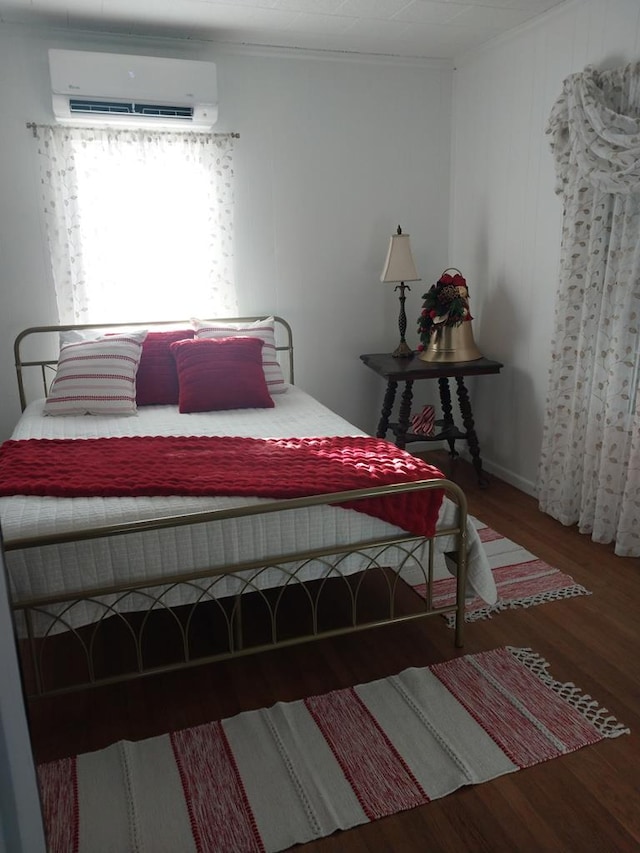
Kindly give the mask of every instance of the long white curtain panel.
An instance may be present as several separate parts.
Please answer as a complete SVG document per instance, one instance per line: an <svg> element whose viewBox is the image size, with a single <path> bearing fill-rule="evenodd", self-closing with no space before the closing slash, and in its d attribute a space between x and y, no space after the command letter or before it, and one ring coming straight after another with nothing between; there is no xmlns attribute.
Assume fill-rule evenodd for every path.
<svg viewBox="0 0 640 853"><path fill-rule="evenodd" d="M601 543L615 542L615 552L622 556L640 556L640 395L638 389L640 298L640 62L625 67L602 72L589 68L568 78L551 114L547 128L556 165L557 189L564 206L560 278L538 485L540 508L566 525L578 524L581 531Z"/></svg>

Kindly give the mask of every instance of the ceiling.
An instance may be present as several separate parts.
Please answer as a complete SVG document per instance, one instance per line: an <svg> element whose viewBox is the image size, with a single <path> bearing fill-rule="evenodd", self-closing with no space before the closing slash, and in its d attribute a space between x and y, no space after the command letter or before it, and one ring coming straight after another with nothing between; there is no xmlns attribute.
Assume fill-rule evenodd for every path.
<svg viewBox="0 0 640 853"><path fill-rule="evenodd" d="M565 0L0 0L0 22L15 24L53 27L66 30L179 38L264 46L429 58L453 58L531 20Z"/></svg>

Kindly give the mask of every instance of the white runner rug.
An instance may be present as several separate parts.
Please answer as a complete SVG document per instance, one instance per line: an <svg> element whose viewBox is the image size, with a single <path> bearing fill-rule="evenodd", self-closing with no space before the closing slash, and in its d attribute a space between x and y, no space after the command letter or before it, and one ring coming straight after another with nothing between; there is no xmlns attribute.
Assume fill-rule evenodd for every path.
<svg viewBox="0 0 640 853"><path fill-rule="evenodd" d="M491 568L498 594L498 601L491 606L478 596L467 600L464 621L469 622L490 618L495 614L505 610L530 607L550 602L581 596L591 595L590 591L576 581L569 575L551 566L518 544L508 539L474 517L469 516L477 530ZM434 606L443 606L455 603L456 587L455 577L435 580L432 599ZM414 585L415 591L426 598L426 585L422 583ZM455 614L445 615L449 627L455 627Z"/></svg>
<svg viewBox="0 0 640 853"><path fill-rule="evenodd" d="M590 743L629 732L572 684L559 684L548 675L546 663L529 649L502 648L419 669L409 669L393 677L257 711L135 743L121 741L103 750L39 766L41 790L51 853L127 853L132 850L153 853L234 853L238 851L278 851L441 798L462 786L476 784L573 751Z"/></svg>

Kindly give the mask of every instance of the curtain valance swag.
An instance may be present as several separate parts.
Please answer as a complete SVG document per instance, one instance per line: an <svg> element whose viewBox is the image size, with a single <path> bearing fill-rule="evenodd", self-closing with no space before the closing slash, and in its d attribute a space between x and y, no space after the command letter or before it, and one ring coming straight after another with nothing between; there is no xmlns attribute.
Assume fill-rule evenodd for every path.
<svg viewBox="0 0 640 853"><path fill-rule="evenodd" d="M564 80L563 92L554 105L547 126L555 161L557 178L556 191L561 194L570 181L569 172L576 169L585 181L600 191L625 194L640 191L640 62L621 68L602 72L590 66Z"/></svg>

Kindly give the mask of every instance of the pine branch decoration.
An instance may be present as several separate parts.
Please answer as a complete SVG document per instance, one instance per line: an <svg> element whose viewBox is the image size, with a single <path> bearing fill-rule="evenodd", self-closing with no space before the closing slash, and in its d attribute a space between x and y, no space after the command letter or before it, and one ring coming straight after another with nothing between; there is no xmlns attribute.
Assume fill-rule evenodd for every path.
<svg viewBox="0 0 640 853"><path fill-rule="evenodd" d="M418 334L421 342L418 346L418 351L422 351L428 346L432 333L440 326L456 326L465 321L472 319L469 309L469 294L465 278L458 272L453 275L445 272L423 297L424 302L421 313L418 319Z"/></svg>

